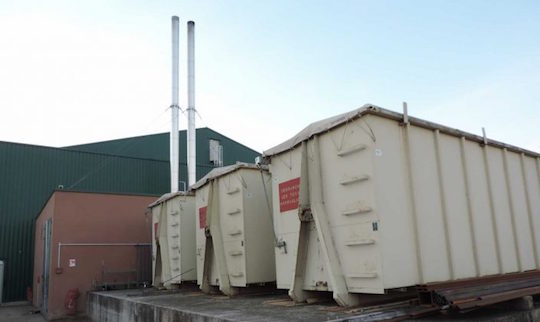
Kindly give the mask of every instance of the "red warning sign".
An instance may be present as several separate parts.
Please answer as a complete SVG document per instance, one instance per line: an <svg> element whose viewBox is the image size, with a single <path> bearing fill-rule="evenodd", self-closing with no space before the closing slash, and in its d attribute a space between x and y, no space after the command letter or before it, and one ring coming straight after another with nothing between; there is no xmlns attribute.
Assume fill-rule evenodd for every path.
<svg viewBox="0 0 540 322"><path fill-rule="evenodd" d="M284 212L290 210L297 209L299 202L299 190L300 178L296 178L291 180L283 182L279 184L279 192L280 212Z"/></svg>
<svg viewBox="0 0 540 322"><path fill-rule="evenodd" d="M200 208L199 209L199 228L202 229L206 227L206 221L207 207L202 207Z"/></svg>

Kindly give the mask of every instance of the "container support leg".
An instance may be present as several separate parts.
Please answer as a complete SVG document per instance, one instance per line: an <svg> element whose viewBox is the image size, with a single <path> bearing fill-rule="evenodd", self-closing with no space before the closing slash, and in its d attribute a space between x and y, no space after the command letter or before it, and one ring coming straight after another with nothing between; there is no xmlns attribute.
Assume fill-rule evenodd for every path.
<svg viewBox="0 0 540 322"><path fill-rule="evenodd" d="M295 263L293 281L288 293L291 298L296 302L305 302L307 299L307 292L303 290L303 288L305 277L305 272L308 248L309 238L309 222L305 221L300 221L300 229L298 237L298 243L297 254Z"/></svg>
<svg viewBox="0 0 540 322"><path fill-rule="evenodd" d="M206 236L205 241L205 245L203 257L203 262L202 279L200 287L201 291L205 293L210 293L212 289L209 282L211 271L213 248L213 240L210 231L209 227L212 220L211 216L212 212L210 210L212 202L213 194L213 187L214 186L210 185L208 195L208 199L206 219L205 234Z"/></svg>
<svg viewBox="0 0 540 322"><path fill-rule="evenodd" d="M209 283L209 280L211 271L210 266L211 268L211 261L212 257L211 254L213 253L213 249L212 244L213 246L212 237L207 235L205 243L205 247L203 261L203 274L201 283L200 288L202 292L207 293L207 294L211 292L211 287Z"/></svg>
<svg viewBox="0 0 540 322"><path fill-rule="evenodd" d="M158 273L161 275L160 284L164 281L163 286L167 287L171 284L170 281L172 278L171 263L169 251L169 243L167 231L168 225L168 221L167 208L166 203L162 203L160 207L160 216L158 226L158 239L160 247L160 256L159 260L161 260L160 266L162 271Z"/></svg>
<svg viewBox="0 0 540 322"><path fill-rule="evenodd" d="M309 191L312 215L315 222L324 260L333 290L333 298L339 305L346 306L358 305L358 298L348 292L345 276L342 271L340 262L336 246L332 237L329 220L325 207L322 187L323 187L320 155L319 136L314 136L312 143L312 153L311 158L308 158L308 175L311 189Z"/></svg>
<svg viewBox="0 0 540 322"><path fill-rule="evenodd" d="M205 250L203 272L203 283L206 283L205 288L209 290L208 280L210 276L210 267L212 252L214 252L217 266L220 278L219 283L219 287L220 291L229 296L233 296L237 294L238 290L230 285L230 280L223 241L223 235L221 230L219 208L219 199L218 183L215 179L211 184L207 211L207 215L210 222L206 224L211 228L209 229L210 236L206 239L207 243ZM203 286L201 285L201 290Z"/></svg>
<svg viewBox="0 0 540 322"><path fill-rule="evenodd" d="M307 294L304 289L305 272L309 240L309 222L312 220L309 208L309 190L307 164L307 146L306 142L302 142L301 149L301 169L299 193L299 201L298 216L300 221L300 225L298 237L298 241L297 254L294 269L293 280L289 292L289 296L296 302L305 302L307 298Z"/></svg>

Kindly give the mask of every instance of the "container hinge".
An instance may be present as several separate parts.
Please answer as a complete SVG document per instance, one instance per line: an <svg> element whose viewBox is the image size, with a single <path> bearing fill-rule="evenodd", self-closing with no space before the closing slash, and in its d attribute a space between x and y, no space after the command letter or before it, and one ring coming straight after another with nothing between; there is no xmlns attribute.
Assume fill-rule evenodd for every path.
<svg viewBox="0 0 540 322"><path fill-rule="evenodd" d="M235 250L237 251L229 251L229 255L232 256L240 256L244 253L240 250Z"/></svg>
<svg viewBox="0 0 540 322"><path fill-rule="evenodd" d="M358 182L364 181L369 179L369 175L359 175L348 178L345 178L340 181L340 184L343 185L347 185Z"/></svg>
<svg viewBox="0 0 540 322"><path fill-rule="evenodd" d="M312 213L310 208L305 208L303 209L299 209L298 217L301 222L309 222L313 221L313 218Z"/></svg>
<svg viewBox="0 0 540 322"><path fill-rule="evenodd" d="M240 190L237 186L237 188L230 190L226 192L228 195L231 195L236 193L240 191Z"/></svg>
<svg viewBox="0 0 540 322"><path fill-rule="evenodd" d="M229 231L229 235L232 236L238 235L242 234L242 230L238 229L236 230Z"/></svg>
<svg viewBox="0 0 540 322"><path fill-rule="evenodd" d="M279 248L281 249L282 247L285 254L287 253L287 246L286 241L285 241L281 239L279 240L277 240L276 243L275 247Z"/></svg>
<svg viewBox="0 0 540 322"><path fill-rule="evenodd" d="M238 208L234 210L227 213L229 215L233 215L238 214L242 211Z"/></svg>
<svg viewBox="0 0 540 322"><path fill-rule="evenodd" d="M356 240L350 240L345 242L345 245L350 246L357 246L366 245L370 245L375 243L375 240L373 239L358 239Z"/></svg>
<svg viewBox="0 0 540 322"><path fill-rule="evenodd" d="M363 144L359 144L357 145L356 145L344 150L338 151L337 155L341 157L346 156L353 153L365 150L366 148L367 150L367 145Z"/></svg>
<svg viewBox="0 0 540 322"><path fill-rule="evenodd" d="M342 211L342 215L347 216L358 214L363 214L371 212L373 209L370 207L359 207L357 208L351 209L347 209Z"/></svg>
<svg viewBox="0 0 540 322"><path fill-rule="evenodd" d="M377 273L375 272L366 272L362 273L358 273L349 275L347 275L348 278L355 279L375 278L377 277Z"/></svg>

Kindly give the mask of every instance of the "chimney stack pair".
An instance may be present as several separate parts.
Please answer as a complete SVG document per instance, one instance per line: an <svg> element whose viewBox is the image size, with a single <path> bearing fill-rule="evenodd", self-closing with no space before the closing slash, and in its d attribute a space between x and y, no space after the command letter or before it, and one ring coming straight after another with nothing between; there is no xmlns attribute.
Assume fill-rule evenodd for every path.
<svg viewBox="0 0 540 322"><path fill-rule="evenodd" d="M172 124L170 136L170 155L171 177L171 192L175 192L179 191L179 98L179 18L173 15L172 20L172 102L171 106L172 120ZM195 89L194 66L194 30L195 24L192 20L187 23L188 30L187 35L187 60L188 66L187 70L188 76L188 103L187 112L188 114L187 141L188 186L193 185L196 180L196 139L195 116Z"/></svg>

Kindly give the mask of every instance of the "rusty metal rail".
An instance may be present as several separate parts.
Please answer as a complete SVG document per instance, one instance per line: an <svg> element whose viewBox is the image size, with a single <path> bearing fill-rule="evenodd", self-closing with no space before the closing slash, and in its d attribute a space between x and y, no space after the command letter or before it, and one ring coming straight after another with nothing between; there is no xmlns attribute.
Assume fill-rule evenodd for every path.
<svg viewBox="0 0 540 322"><path fill-rule="evenodd" d="M485 306L502 302L530 295L540 294L540 270L535 270L521 273L515 273L454 281L450 282L432 283L417 286L417 290L420 303L425 304L437 305L441 310L468 311Z"/></svg>

